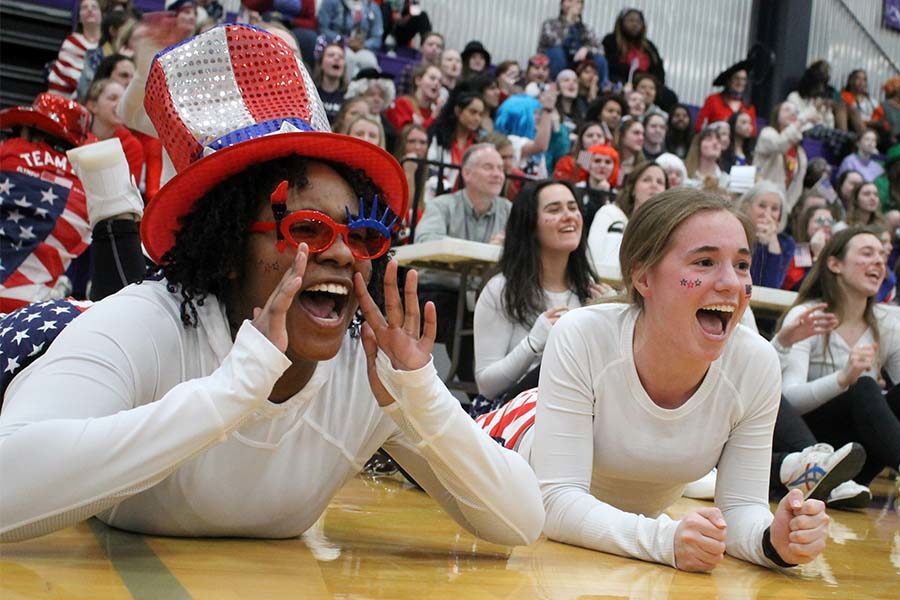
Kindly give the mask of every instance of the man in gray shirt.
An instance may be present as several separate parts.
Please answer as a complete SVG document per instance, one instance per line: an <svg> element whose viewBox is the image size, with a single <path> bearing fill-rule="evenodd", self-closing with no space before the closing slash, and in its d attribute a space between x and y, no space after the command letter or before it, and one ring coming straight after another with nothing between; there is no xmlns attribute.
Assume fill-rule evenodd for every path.
<svg viewBox="0 0 900 600"><path fill-rule="evenodd" d="M511 203L499 195L505 179L502 159L493 144L481 143L470 147L463 156L461 174L466 186L459 191L439 196L428 202L421 220L417 225L415 242L423 242L451 237L478 242L502 245ZM437 310L437 341L446 344L451 352L457 303L459 296L459 276L452 274L420 271L419 284L419 297L422 307L428 301L434 302ZM472 338L464 338L460 351L459 378L470 382L473 378L472 363L473 358ZM468 322L472 315L467 315Z"/></svg>

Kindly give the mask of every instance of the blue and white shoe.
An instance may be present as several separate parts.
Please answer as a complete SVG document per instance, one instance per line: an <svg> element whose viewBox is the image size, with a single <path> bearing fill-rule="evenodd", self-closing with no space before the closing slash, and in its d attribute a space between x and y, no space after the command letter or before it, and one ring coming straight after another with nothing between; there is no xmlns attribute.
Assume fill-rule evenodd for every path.
<svg viewBox="0 0 900 600"><path fill-rule="evenodd" d="M797 470L789 476L785 485L788 490L799 489L803 492L805 499L827 500L831 491L839 485L852 479L860 470L864 464L866 455L863 447L856 443L849 443L836 450L829 444L820 443L808 447L800 452Z"/></svg>

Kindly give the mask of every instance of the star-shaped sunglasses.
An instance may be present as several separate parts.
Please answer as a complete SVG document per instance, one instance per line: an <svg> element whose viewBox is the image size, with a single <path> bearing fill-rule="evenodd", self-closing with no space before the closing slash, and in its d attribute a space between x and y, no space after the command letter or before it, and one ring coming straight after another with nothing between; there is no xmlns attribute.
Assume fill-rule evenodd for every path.
<svg viewBox="0 0 900 600"><path fill-rule="evenodd" d="M329 216L321 211L311 210L288 211L286 206L288 182L283 180L270 196L272 211L276 221L254 222L250 228L250 232L261 233L275 230L277 238L276 247L282 253L288 245L296 248L302 243L306 243L310 253L320 253L331 247L340 233L354 257L359 260L373 260L385 254L390 246L392 229L397 220L390 209L386 208L383 217L378 218L379 201L376 195L369 216L365 217L364 202L360 197L358 215L353 216L347 208L347 225L337 223Z"/></svg>

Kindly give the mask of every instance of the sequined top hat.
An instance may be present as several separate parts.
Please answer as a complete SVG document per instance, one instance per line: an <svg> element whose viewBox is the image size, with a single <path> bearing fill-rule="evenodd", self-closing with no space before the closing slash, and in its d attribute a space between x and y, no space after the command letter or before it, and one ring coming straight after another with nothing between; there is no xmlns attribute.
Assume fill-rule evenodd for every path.
<svg viewBox="0 0 900 600"><path fill-rule="evenodd" d="M383 198L396 215L406 215L408 191L405 175L398 162L383 149L366 141L331 132L322 103L307 70L280 38L257 28L243 24L222 25L166 49L155 57L148 76L144 106L177 173L163 186L147 207L141 225L141 238L151 258L159 264L165 254L174 244L180 218L190 212L195 202L219 183L257 163L292 155L328 160L363 170L381 190Z"/></svg>
<svg viewBox="0 0 900 600"><path fill-rule="evenodd" d="M75 146L79 146L89 138L90 112L76 101L48 93L41 93L35 99L31 107L13 107L0 111L0 128L6 129L15 126L28 125L61 139Z"/></svg>

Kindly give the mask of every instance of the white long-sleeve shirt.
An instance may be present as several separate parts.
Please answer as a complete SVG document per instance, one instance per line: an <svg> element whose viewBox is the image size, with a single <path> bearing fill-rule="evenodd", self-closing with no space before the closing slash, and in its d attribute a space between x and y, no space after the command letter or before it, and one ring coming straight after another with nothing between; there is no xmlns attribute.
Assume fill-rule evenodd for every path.
<svg viewBox="0 0 900 600"><path fill-rule="evenodd" d="M546 317L541 314L529 328L513 320L503 305L503 293L507 279L501 274L497 274L488 281L477 301L474 314L475 377L480 393L489 398L494 398L509 388L540 363L541 355L552 325ZM577 308L582 305L574 291L552 292L544 290L544 310L559 307Z"/></svg>
<svg viewBox="0 0 900 600"><path fill-rule="evenodd" d="M660 513L679 498L686 483L699 479L717 465L718 471L715 501L728 525L726 549L733 556L767 566L774 566L763 554L762 537L773 518L767 505L772 433L779 403L780 370L776 353L762 337L738 325L720 357L712 363L699 388L683 406L669 410L657 406L646 393L637 374L632 347L637 310L621 304L603 304L569 311L553 327L543 356L533 442L530 458L541 486L547 517L544 533L553 540L675 566L674 537L678 522Z"/></svg>
<svg viewBox="0 0 900 600"><path fill-rule="evenodd" d="M314 523L343 484L360 471L366 461L381 445L463 526L476 535L503 544L525 544L537 539L544 519L536 478L526 462L484 435L439 380L432 363L412 372L395 371L382 352L377 359L378 376L396 401L382 411L369 388L363 345L348 335L335 358L320 362L307 386L281 405L266 399L290 361L247 321L232 341L223 306L212 296L197 308L199 327L183 327L179 313L180 297L168 292L164 281L131 286L95 305L62 332L45 355L17 376L7 390L0 419L0 539L10 541L41 535L96 515L109 525L141 533L184 536L290 537L300 535Z"/></svg>
<svg viewBox="0 0 900 600"><path fill-rule="evenodd" d="M823 405L846 390L838 382L839 373L847 364L852 349L839 334L832 332L826 347L824 335L816 335L795 344L788 349L780 349L779 354L783 370L783 395L803 415ZM880 369L884 368L893 382L900 382L900 308L883 305L874 305L874 315L878 324L880 338L877 361L873 369L862 374L878 381ZM821 301L812 302L795 307L786 315L784 322L789 324L811 305ZM869 327L858 340L857 345L868 345L874 343L873 331Z"/></svg>

